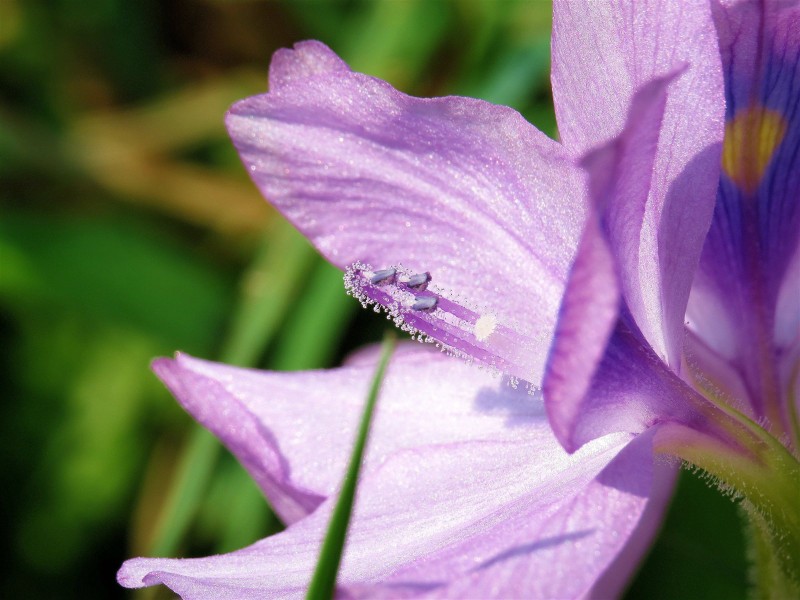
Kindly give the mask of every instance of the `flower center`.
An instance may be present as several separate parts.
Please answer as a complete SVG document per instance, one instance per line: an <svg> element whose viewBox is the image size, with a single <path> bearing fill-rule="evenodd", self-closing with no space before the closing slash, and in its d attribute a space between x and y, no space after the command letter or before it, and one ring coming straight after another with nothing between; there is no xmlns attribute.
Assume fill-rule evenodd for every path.
<svg viewBox="0 0 800 600"><path fill-rule="evenodd" d="M534 370L530 351L535 341L519 334L519 328L501 320L495 312L469 307L455 295L435 286L430 272L414 273L397 266L378 270L357 262L345 272L345 283L348 293L358 299L364 307L372 305L376 312L384 310L397 326L411 334L413 339L434 344L450 354L490 368L494 372L509 375L511 386L516 387L521 379L526 381L529 391L535 388L529 381Z"/></svg>

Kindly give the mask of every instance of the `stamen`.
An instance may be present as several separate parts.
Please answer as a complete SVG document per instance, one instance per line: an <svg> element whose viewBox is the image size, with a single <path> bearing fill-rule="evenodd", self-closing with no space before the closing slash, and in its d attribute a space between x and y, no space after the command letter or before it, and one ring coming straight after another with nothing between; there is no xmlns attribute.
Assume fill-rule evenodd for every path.
<svg viewBox="0 0 800 600"><path fill-rule="evenodd" d="M405 280L401 282L406 284L408 288L418 291L422 291L427 290L428 284L431 280L431 276L429 272L424 272L426 273L421 273L412 275Z"/></svg>
<svg viewBox="0 0 800 600"><path fill-rule="evenodd" d="M370 279L370 283L374 285L392 284L395 282L397 270L393 268L386 269L375 271Z"/></svg>
<svg viewBox="0 0 800 600"><path fill-rule="evenodd" d="M463 358L470 362L474 360L496 372L506 373L515 382L521 379L529 383L535 376L533 345L538 341L524 334L524 329L496 311L467 306L456 296L431 283L431 273L409 273L399 266L378 270L357 262L345 273L345 283L348 293L358 299L364 307L375 305L376 310L384 309L396 325L422 341L434 343L449 353ZM498 308L502 308L502 300L498 298Z"/></svg>
<svg viewBox="0 0 800 600"><path fill-rule="evenodd" d="M435 296L416 296L413 305L411 306L412 310L421 311L432 311L437 306L438 300Z"/></svg>

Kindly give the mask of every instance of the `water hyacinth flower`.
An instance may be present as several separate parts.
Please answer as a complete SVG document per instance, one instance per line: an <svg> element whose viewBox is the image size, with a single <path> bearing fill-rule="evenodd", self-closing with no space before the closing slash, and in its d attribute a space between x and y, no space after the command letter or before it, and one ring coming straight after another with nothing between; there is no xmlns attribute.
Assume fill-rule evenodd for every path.
<svg viewBox="0 0 800 600"><path fill-rule="evenodd" d="M426 345L406 347L392 360L380 399L338 584L341 597L609 597L620 593L657 530L673 485L677 457L706 471L722 487L741 498L750 528L757 587L764 595L797 593L800 553L798 384L800 367L800 9L793 1L627 2L562 0L554 3L552 83L561 142L551 141L510 109L467 98L414 99L373 78L353 72L332 51L316 41L274 54L268 93L236 103L227 117L228 129L256 185L332 262L345 270L348 289L365 304L385 309L400 326L447 349L454 356L429 352ZM156 361L154 368L184 407L224 442L252 475L288 527L284 532L227 555L196 559L137 558L125 562L117 577L127 588L163 583L185 598L264 598L301 596L309 582L376 357L367 350L338 370L300 373L258 373L183 356Z"/></svg>

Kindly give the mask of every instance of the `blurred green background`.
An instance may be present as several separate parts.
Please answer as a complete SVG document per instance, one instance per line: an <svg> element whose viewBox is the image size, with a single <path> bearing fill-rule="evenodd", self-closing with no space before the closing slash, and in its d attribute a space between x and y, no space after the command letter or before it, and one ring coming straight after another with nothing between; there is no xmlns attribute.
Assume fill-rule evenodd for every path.
<svg viewBox="0 0 800 600"><path fill-rule="evenodd" d="M309 37L324 41L355 67L416 95L464 94L514 106L548 135L557 136L548 81L550 4L527 0L246 1L222 0L0 0L0 332L3 397L0 431L3 449L0 598L170 597L165 591L129 592L116 587L114 572L125 558L136 555L195 556L235 549L280 529L251 480L216 442L193 425L149 371L149 360L181 349L201 357L278 370L334 366L351 349L379 338L383 322L344 294L340 273L328 265L261 198L246 176L221 124L224 111L233 101L265 90L269 57L275 49ZM663 534L628 595L633 598L744 597L745 565L735 505L685 473Z"/></svg>

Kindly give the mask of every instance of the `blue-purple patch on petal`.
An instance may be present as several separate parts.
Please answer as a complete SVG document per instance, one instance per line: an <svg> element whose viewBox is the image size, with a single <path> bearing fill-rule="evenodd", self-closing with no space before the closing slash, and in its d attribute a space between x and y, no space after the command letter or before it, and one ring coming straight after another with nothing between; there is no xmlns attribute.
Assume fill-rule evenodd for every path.
<svg viewBox="0 0 800 600"><path fill-rule="evenodd" d="M714 2L714 10L726 80L726 132L722 156L722 168L713 220L705 244L690 306L691 325L713 348L739 370L747 386L753 415L778 424L787 417L780 414L781 392L777 374L784 349L778 347L778 339L797 340L795 335L775 335L775 322L794 323L794 319L778 314L779 301L800 243L800 46L796 33L800 28L800 6L795 2L773 1L765 2ZM781 303L791 310L797 305Z"/></svg>

